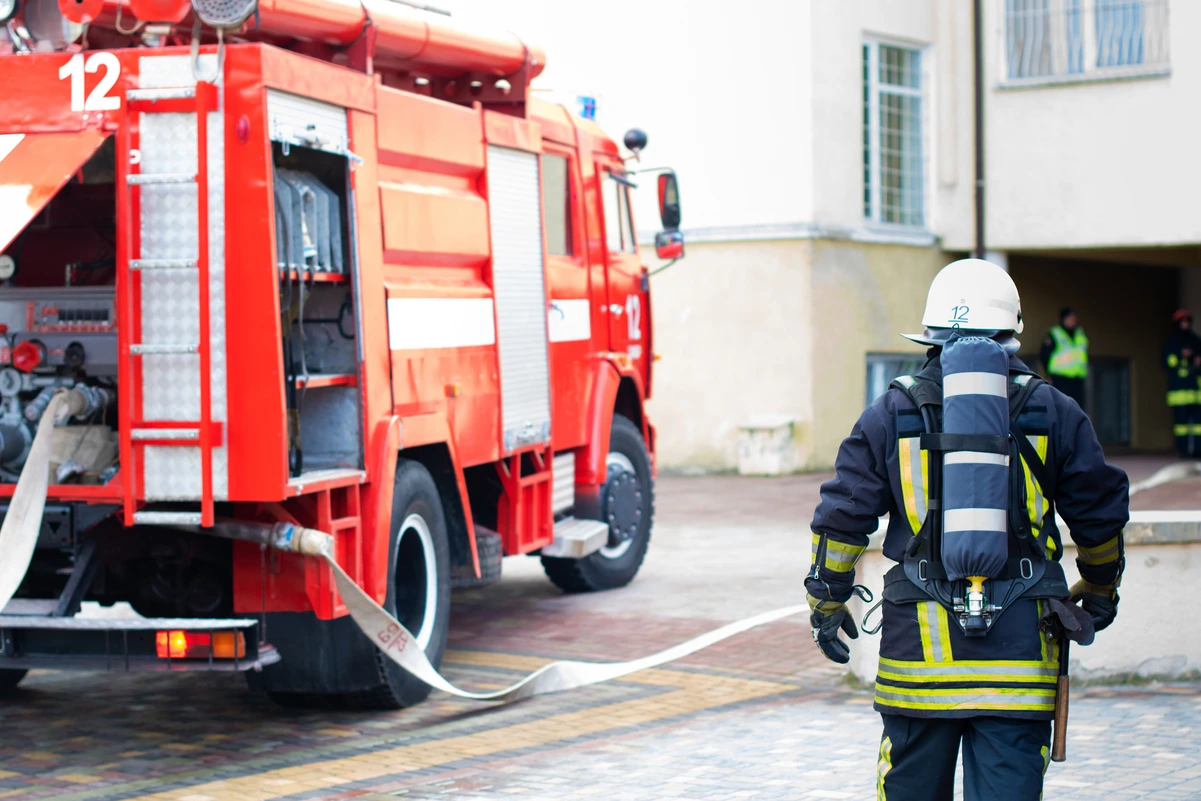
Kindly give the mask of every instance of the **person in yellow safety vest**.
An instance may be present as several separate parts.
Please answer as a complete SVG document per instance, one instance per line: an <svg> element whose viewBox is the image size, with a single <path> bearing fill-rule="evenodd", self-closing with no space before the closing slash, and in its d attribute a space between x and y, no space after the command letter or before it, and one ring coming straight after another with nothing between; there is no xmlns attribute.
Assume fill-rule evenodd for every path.
<svg viewBox="0 0 1201 801"><path fill-rule="evenodd" d="M1072 308L1066 307L1060 310L1060 323L1052 327L1044 338L1040 351L1040 360L1051 384L1076 402L1087 413L1086 396L1086 381L1088 373L1088 339L1083 329L1079 326L1077 314Z"/></svg>
<svg viewBox="0 0 1201 801"><path fill-rule="evenodd" d="M1177 452L1183 458L1201 456L1201 390L1201 339L1192 328L1192 314L1184 308L1174 312L1172 333L1163 347L1164 365L1168 372L1167 404L1173 412L1173 430Z"/></svg>

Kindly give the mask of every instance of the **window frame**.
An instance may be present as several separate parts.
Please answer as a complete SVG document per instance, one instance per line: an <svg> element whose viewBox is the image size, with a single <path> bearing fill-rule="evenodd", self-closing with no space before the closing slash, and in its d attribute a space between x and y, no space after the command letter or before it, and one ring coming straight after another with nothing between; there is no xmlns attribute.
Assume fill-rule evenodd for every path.
<svg viewBox="0 0 1201 801"><path fill-rule="evenodd" d="M865 221L873 227L911 231L928 231L930 214L927 171L930 163L927 152L927 131L929 96L925 71L928 63L928 47L916 43L869 37L861 41L860 52L861 65L865 49L868 55L862 90L865 96L866 125L860 125L867 142L863 149L868 159L861 166L865 183L863 195ZM915 99L918 105L917 118L918 166L914 174L920 186L917 210L920 220L915 223L894 222L883 219L882 150L880 118L880 96L881 92ZM910 51L917 58L918 88L880 83L880 50L881 46Z"/></svg>
<svg viewBox="0 0 1201 801"><path fill-rule="evenodd" d="M925 362L924 354L912 352L867 352L865 356L864 364L865 372L865 408L870 407L887 389L892 380L902 375L910 375L919 371ZM897 373L885 381L883 389L877 395L871 396L873 381L873 368L878 367L882 368L890 363L898 363L903 366L911 366L915 369L904 372Z"/></svg>
<svg viewBox="0 0 1201 801"><path fill-rule="evenodd" d="M600 171L600 209L605 234L604 239L606 252L615 255L630 255L637 256L639 253L632 213L629 191L632 185L626 176L617 172L615 166L603 165ZM618 235L621 246L620 250L611 250L609 240L610 232L609 227L610 223L605 200L609 182L618 187L617 202L617 213L619 218ZM628 247L625 239L627 232L629 236ZM624 218L621 217L624 208Z"/></svg>
<svg viewBox="0 0 1201 801"><path fill-rule="evenodd" d="M569 147L556 145L544 139L543 149L539 156L539 191L543 224L544 250L547 257L571 262L583 265L583 250L586 245L581 229L582 221L582 200L579 189L578 162L575 152ZM543 157L547 155L566 159L568 222L570 229L569 243L571 253L567 255L550 253L546 230L546 201L543 195Z"/></svg>

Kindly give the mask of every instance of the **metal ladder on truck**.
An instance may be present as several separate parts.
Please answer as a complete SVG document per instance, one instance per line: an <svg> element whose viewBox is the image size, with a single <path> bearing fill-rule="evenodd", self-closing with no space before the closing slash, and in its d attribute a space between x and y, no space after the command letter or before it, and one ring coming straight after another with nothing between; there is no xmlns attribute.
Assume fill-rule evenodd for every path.
<svg viewBox="0 0 1201 801"><path fill-rule="evenodd" d="M194 86L177 88L127 89L118 142L119 244L117 295L120 304L118 334L121 416L120 457L124 475L124 524L214 525L213 449L221 445L222 425L212 420L211 384L208 140L208 113L220 107L216 85L199 80ZM194 258L144 259L133 255L142 251L133 221L141 222L141 186L165 184L195 185L197 194L197 252ZM142 275L150 271L182 271L195 272L198 286L199 342L142 342ZM145 448L151 446L199 448L201 478L200 511L137 511L139 491L144 485ZM196 117L196 171L181 173L148 173L132 170L140 161L131 142L137 115L190 112ZM199 420L143 420L144 355L178 357L199 356Z"/></svg>

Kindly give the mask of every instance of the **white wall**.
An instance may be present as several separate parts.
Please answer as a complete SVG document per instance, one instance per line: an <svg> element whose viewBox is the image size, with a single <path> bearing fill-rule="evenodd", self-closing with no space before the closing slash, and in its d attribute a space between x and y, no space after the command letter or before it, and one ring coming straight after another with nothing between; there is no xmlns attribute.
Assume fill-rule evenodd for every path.
<svg viewBox="0 0 1201 801"><path fill-rule="evenodd" d="M680 177L684 229L789 223L812 219L808 3L795 0L761 0L751 5L723 0L614 0L602 6L559 0L433 0L457 15L511 31L547 50L547 69L534 83L542 97L564 103L575 114L579 94L599 98L597 120L618 142L629 127L641 127L650 137L642 165L675 167ZM660 228L652 180L645 179L638 198L637 223L643 236Z"/></svg>
<svg viewBox="0 0 1201 801"><path fill-rule="evenodd" d="M1197 214L1196 187L1201 179L1201 161L1195 139L1201 124L1201 50L1193 46L1201 27L1201 2L1173 0L1170 5L1170 76L1018 89L999 88L1005 70L1003 4L997 0L986 0L985 28L987 195L987 233L990 247L1003 250L1176 244L1201 242L1201 214ZM969 248L973 237L970 218L948 217L939 232L949 248ZM971 81L961 85L961 110L971 110ZM961 136L971 140L970 115Z"/></svg>

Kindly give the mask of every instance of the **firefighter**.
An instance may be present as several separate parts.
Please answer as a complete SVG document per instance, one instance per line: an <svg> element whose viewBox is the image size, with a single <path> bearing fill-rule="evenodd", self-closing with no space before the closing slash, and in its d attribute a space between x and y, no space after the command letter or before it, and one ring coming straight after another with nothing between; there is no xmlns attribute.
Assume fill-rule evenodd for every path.
<svg viewBox="0 0 1201 801"><path fill-rule="evenodd" d="M1060 310L1059 324L1050 328L1041 345L1040 357L1044 370L1053 386L1075 401L1083 409L1087 411L1086 400L1086 381L1088 373L1088 338L1080 326L1076 312L1070 306Z"/></svg>
<svg viewBox="0 0 1201 801"><path fill-rule="evenodd" d="M1173 413L1173 430L1177 451L1181 458L1201 456L1201 408L1198 404L1201 375L1201 340L1192 328L1192 314L1184 309L1179 309L1172 316L1172 332L1163 349L1164 365L1168 372L1167 403Z"/></svg>
<svg viewBox="0 0 1201 801"><path fill-rule="evenodd" d="M1058 609L1099 631L1116 618L1119 581L1124 564L1122 530L1128 518L1128 480L1123 471L1106 463L1091 423L1075 402L1037 377L1015 355L1022 323L1017 287L1002 269L984 260L966 259L947 265L932 282L923 319L925 333L906 337L930 347L924 368L915 376L899 380L864 412L837 454L835 478L824 484L812 524L813 563L806 579L814 641L826 657L838 663L849 662L849 648L839 631L854 639L859 635L845 603L855 591L854 567L883 515L889 517L883 555L900 563L886 575L875 707L883 719L877 787L878 798L890 801L952 799L958 749L963 742L965 799L1020 801L1039 799L1048 758L1060 648L1039 630ZM1022 455L1003 461L1013 496L999 545L1028 555L1044 576L1029 592L1019 591L983 636L968 636L956 611L921 591L912 574L926 582L939 563L913 560L927 549L930 526L941 525L940 499L927 495L927 482L936 470L924 449L925 411L941 421L941 408L918 406L905 386L932 387L941 403L943 350L953 336L987 336L1004 348L998 361L1008 360L1009 377L997 374L1011 407L1022 410L1010 422L1013 439L994 438ZM1084 580L1068 589L1059 564L1063 542L1055 524L1057 508L1078 547L1077 565ZM1064 601L1069 596L1082 602L1082 609ZM975 454L982 467L990 454Z"/></svg>

